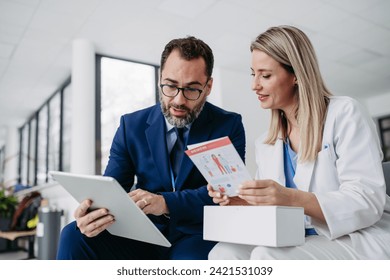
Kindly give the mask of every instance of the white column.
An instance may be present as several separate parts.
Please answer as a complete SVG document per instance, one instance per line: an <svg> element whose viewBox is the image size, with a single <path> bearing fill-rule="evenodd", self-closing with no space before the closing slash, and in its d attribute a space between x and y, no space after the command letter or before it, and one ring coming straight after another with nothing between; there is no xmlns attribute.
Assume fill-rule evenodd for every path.
<svg viewBox="0 0 390 280"><path fill-rule="evenodd" d="M15 126L10 126L7 130L7 138L5 146L4 179L4 186L7 188L13 186L17 183L18 175L19 148L19 141L20 143L19 134L19 129Z"/></svg>
<svg viewBox="0 0 390 280"><path fill-rule="evenodd" d="M84 39L77 39L73 41L72 68L72 122L71 149L70 170L74 173L95 175L95 86L95 52L93 44L89 41Z"/></svg>

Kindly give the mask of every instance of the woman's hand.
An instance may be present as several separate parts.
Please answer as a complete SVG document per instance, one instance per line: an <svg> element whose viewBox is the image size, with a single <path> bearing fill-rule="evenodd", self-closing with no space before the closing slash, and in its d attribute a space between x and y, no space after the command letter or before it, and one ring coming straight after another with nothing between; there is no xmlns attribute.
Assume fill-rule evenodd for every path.
<svg viewBox="0 0 390 280"><path fill-rule="evenodd" d="M222 206L231 205L248 205L248 203L242 199L237 196L233 197L228 197L227 195L223 195L223 194L213 189L209 183L207 186L207 188L209 196L213 198L213 202Z"/></svg>
<svg viewBox="0 0 390 280"><path fill-rule="evenodd" d="M244 182L239 188L238 196L249 204L252 205L270 205L291 206L294 204L293 201L294 194L296 191L296 189L287 188L283 186L272 180L253 180Z"/></svg>
<svg viewBox="0 0 390 280"><path fill-rule="evenodd" d="M307 215L319 220L319 221L326 222L323 212L314 193L300 190L293 188L288 188L283 186L272 180L255 180L244 182L239 188L238 197L244 200L251 205L275 205L282 206L303 207L305 215Z"/></svg>

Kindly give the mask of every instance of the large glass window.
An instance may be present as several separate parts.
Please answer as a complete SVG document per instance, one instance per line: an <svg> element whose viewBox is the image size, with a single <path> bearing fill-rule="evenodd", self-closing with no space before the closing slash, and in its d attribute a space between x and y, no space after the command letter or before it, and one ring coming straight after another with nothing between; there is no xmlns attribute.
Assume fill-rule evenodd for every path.
<svg viewBox="0 0 390 280"><path fill-rule="evenodd" d="M70 124L71 120L70 103L70 81L67 81L63 86L48 99L42 106L20 129L19 178L19 182L25 185L31 185L33 186L43 184L49 181L48 171L53 170L61 170L70 171L69 161L70 147Z"/></svg>
<svg viewBox="0 0 390 280"><path fill-rule="evenodd" d="M5 163L4 165L5 161L5 146L2 146L0 149L0 184L1 186L4 182L4 171Z"/></svg>
<svg viewBox="0 0 390 280"><path fill-rule="evenodd" d="M100 172L103 173L108 162L109 152L113 138L118 127L121 115L145 108L152 105L156 104L156 79L157 67L155 66L117 59L105 57L98 57L98 67L100 64L100 88L98 84L98 101L100 98L100 125L97 125L98 130L100 126L101 151L100 150L101 160L96 163L100 166Z"/></svg>
<svg viewBox="0 0 390 280"><path fill-rule="evenodd" d="M96 106L97 110L96 127L96 174L102 173L106 167L113 138L118 127L121 115L139 110L155 104L158 95L156 80L158 70L157 66L101 56L97 56L97 75ZM71 84L69 79L59 90L53 94L20 130L20 136L19 181L24 184L40 185L49 182L48 171L53 170L70 171L71 139L71 125L72 103Z"/></svg>
<svg viewBox="0 0 390 280"><path fill-rule="evenodd" d="M380 137L383 151L384 157L384 161L390 161L390 116L386 116L378 119L379 129Z"/></svg>
<svg viewBox="0 0 390 280"><path fill-rule="evenodd" d="M68 84L63 91L63 100L62 133L62 170L68 172L70 171L70 159L71 139L71 120L72 108L71 103L72 105L71 94L71 84Z"/></svg>
<svg viewBox="0 0 390 280"><path fill-rule="evenodd" d="M21 132L21 139L20 160L20 165L21 163L20 172L20 183L24 185L28 185L28 181L29 163L29 129L30 127L28 123L22 127Z"/></svg>
<svg viewBox="0 0 390 280"><path fill-rule="evenodd" d="M36 133L37 127L36 122L36 118L33 118L30 122L30 143L29 148L30 146L29 153L29 164L28 181L28 185L32 186L36 184L36 180L35 176L36 172L36 163L35 159L36 155Z"/></svg>
<svg viewBox="0 0 390 280"><path fill-rule="evenodd" d="M53 96L49 103L49 130L48 130L50 142L48 144L48 170L59 170L60 162L60 136L61 114L61 94L59 93Z"/></svg>
<svg viewBox="0 0 390 280"><path fill-rule="evenodd" d="M47 170L48 172L47 163L48 141L48 106L47 104L39 111L38 120L38 136L37 147L38 151L37 156L37 184L39 185L47 182Z"/></svg>

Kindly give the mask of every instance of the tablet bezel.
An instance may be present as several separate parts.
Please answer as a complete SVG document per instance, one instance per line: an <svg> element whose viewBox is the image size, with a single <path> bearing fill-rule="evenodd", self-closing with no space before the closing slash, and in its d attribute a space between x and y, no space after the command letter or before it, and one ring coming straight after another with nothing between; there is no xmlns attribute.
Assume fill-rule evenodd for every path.
<svg viewBox="0 0 390 280"><path fill-rule="evenodd" d="M172 246L166 238L151 221L147 216L135 203L129 196L120 184L113 177L94 175L85 175L56 171L50 171L49 173L62 187L80 203L85 199L89 199L93 201L92 208L106 208L114 216L116 221L107 229L111 234L140 241L167 247Z"/></svg>

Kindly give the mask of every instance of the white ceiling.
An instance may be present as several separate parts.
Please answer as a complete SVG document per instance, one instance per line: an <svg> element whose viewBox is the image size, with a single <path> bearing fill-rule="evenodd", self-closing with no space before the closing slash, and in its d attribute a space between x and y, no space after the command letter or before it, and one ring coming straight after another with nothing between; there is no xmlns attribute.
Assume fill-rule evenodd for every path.
<svg viewBox="0 0 390 280"><path fill-rule="evenodd" d="M190 35L196 36L207 42L214 50L216 66L249 73L249 44L259 33L271 26L285 24L295 25L305 31L311 39L316 49L325 80L329 88L337 95L345 94L361 98L378 95L390 92L390 0L226 0L149 0L145 1L133 0L0 0L0 141L4 138L6 125L21 125L71 74L71 41L76 38L87 38L94 42L98 53L157 64L163 47L170 39Z"/></svg>

